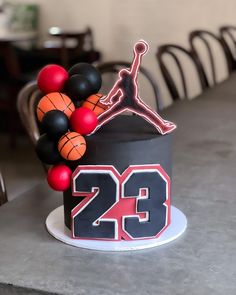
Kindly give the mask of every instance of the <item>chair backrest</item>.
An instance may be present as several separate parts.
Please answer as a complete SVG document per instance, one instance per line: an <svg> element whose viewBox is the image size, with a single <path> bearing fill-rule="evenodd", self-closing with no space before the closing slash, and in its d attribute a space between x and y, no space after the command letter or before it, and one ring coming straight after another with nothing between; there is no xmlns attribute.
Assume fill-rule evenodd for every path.
<svg viewBox="0 0 236 295"><path fill-rule="evenodd" d="M226 54L229 61L230 69L230 71L232 71L236 69L236 26L221 26L219 30L222 43L225 49Z"/></svg>
<svg viewBox="0 0 236 295"><path fill-rule="evenodd" d="M187 81L187 77L189 74L182 63L187 62L181 59L180 54L183 54L190 60L194 67L200 89L199 92L201 92L208 86L206 77L202 66L200 61L194 53L178 45L174 44L167 44L158 47L156 55L157 60L160 66L162 74L170 93L173 100L177 100L181 98L190 98L189 89ZM180 87L177 86L178 83L174 77L173 70L167 64L164 57L168 55L171 57L174 62L180 77L179 77L181 89L183 94L180 93Z"/></svg>
<svg viewBox="0 0 236 295"><path fill-rule="evenodd" d="M78 55L86 51L94 51L94 45L93 34L91 28L88 27L85 31L82 32L70 31L63 30L59 28L58 28L53 27L49 29L49 34L50 36L59 38L61 42L60 53L61 59L61 63L64 67L68 68L69 64L69 58L71 54L75 53ZM67 46L69 45L67 44L69 40L74 40L76 45L72 48Z"/></svg>
<svg viewBox="0 0 236 295"><path fill-rule="evenodd" d="M36 82L31 82L27 84L26 85L20 92L17 99L17 107L20 118L23 125L33 145L35 145L40 135L39 129L38 127L36 114L35 112L37 103L40 99L41 95L38 89Z"/></svg>
<svg viewBox="0 0 236 295"><path fill-rule="evenodd" d="M145 88L147 93L151 92L153 97L154 97L154 103L157 111L161 109L162 107L162 103L160 99L160 96L158 86L155 80L152 75L147 69L142 66L140 68L139 74L140 74L138 78L142 85L139 90L143 90ZM102 75L104 77L105 73L110 75L115 74L108 82L103 80L103 87L106 87L105 90L110 90L113 85L114 82L116 81L118 72L123 68L129 68L131 64L131 63L123 61L113 61L109 62L106 62L95 65ZM108 84L110 85L106 85L106 82ZM146 95L146 93L145 94L142 95Z"/></svg>
<svg viewBox="0 0 236 295"><path fill-rule="evenodd" d="M0 206L4 204L8 201L7 197L6 186L5 188L5 183L1 170L0 173Z"/></svg>
<svg viewBox="0 0 236 295"><path fill-rule="evenodd" d="M29 83L19 92L17 100L17 107L20 118L23 125L27 134L32 142L33 146L35 146L40 136L40 132L38 124L38 120L36 114L36 107L39 101L42 96L42 93L38 90L37 83L34 81ZM47 172L48 168L49 167L45 164L41 162L42 165L45 172Z"/></svg>
<svg viewBox="0 0 236 295"><path fill-rule="evenodd" d="M189 40L191 48L195 55L201 60L207 80L209 85L212 86L225 79L226 79L229 74L230 70L230 64L225 51L225 48L220 37L209 31L205 30L195 30L189 34ZM204 50L206 50L207 56L204 56ZM195 43L198 42L198 45ZM201 43L201 47L199 46ZM218 67L218 72L217 70Z"/></svg>

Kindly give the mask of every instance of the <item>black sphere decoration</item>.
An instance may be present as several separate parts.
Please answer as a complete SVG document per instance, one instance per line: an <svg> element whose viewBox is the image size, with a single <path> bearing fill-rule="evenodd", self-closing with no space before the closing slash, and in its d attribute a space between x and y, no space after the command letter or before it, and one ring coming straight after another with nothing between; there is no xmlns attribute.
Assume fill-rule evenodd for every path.
<svg viewBox="0 0 236 295"><path fill-rule="evenodd" d="M73 75L66 81L64 89L65 93L74 101L79 101L84 100L90 96L92 93L93 95L92 87L89 81L84 76L77 74L75 75Z"/></svg>
<svg viewBox="0 0 236 295"><path fill-rule="evenodd" d="M71 76L75 74L78 74L82 75L87 78L90 83L92 87L92 94L98 93L99 89L100 90L102 83L102 78L100 73L95 67L90 64L86 63L78 63L69 69L69 75Z"/></svg>
<svg viewBox="0 0 236 295"><path fill-rule="evenodd" d="M48 112L44 115L44 116L41 123L42 124L42 128L45 133L47 133L48 136L54 140L59 140L60 137L67 132L68 132L69 126L69 120L67 116L61 111L57 110L53 110Z"/></svg>
<svg viewBox="0 0 236 295"><path fill-rule="evenodd" d="M82 106L83 102L84 101L76 101L74 102L75 108L78 108Z"/></svg>
<svg viewBox="0 0 236 295"><path fill-rule="evenodd" d="M53 165L58 163L62 161L62 158L57 148L57 143L56 143L49 138L47 134L42 134L44 135L41 135L36 145L36 152L39 158L42 162L46 164Z"/></svg>

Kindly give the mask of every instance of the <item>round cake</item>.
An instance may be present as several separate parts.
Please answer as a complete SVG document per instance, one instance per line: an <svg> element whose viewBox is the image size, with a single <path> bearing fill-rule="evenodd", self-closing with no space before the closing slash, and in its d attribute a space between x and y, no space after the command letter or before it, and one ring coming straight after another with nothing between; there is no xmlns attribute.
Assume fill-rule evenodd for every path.
<svg viewBox="0 0 236 295"><path fill-rule="evenodd" d="M158 134L155 128L140 117L124 115L116 118L105 125L94 134L87 138L87 149L85 154L79 161L67 163L73 171L72 180L72 187L64 193L64 203L65 223L68 228L72 230L72 237L86 239L109 239L113 240L151 238L157 237L170 224L170 190L172 134L162 135ZM124 193L120 187L125 185Z"/></svg>
<svg viewBox="0 0 236 295"><path fill-rule="evenodd" d="M138 89L138 74L143 56L148 50L148 45L143 39L134 45L132 62L129 67L120 69L117 75L117 79L107 94L98 93L101 87L102 79L101 75L94 66L86 63L78 63L67 71L59 65L47 65L39 73L37 81L42 96L37 105L37 116L42 133L36 144L36 151L39 158L45 165L52 165L47 172L47 182L52 189L63 192L64 205L50 213L46 221L48 231L56 238L66 243L79 247L101 250L132 250L156 246L169 242L178 237L186 228L186 218L177 208L171 207L171 164L172 133L176 128L175 124L163 118L155 111L150 108L140 96Z"/></svg>

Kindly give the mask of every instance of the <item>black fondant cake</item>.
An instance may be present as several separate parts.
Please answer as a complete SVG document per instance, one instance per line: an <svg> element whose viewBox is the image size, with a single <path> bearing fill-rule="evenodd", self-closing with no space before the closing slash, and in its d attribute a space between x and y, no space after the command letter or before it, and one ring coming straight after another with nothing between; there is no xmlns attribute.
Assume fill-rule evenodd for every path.
<svg viewBox="0 0 236 295"><path fill-rule="evenodd" d="M145 41L141 40L135 44L133 51L134 55L130 67L121 69L117 76L117 80L106 95L96 93L101 85L101 78L96 68L88 64L77 64L68 72L60 66L54 65L48 65L41 70L37 78L39 89L45 94L40 100L37 106L37 116L45 133L38 141L36 150L40 159L47 164L55 164L48 171L47 180L50 186L55 190L64 192L64 216L66 227L70 229L72 239L85 240L89 243L93 240L123 241L130 241L142 239L157 239L170 224L171 220L170 190L171 186L171 154L172 132L177 126L173 123L163 118L146 104L139 95L138 86L138 74L142 58L148 50L148 45ZM132 115L125 115L127 111ZM92 85L96 79L96 85Z"/></svg>
<svg viewBox="0 0 236 295"><path fill-rule="evenodd" d="M129 166L137 166L141 169L146 166L159 165L171 178L171 156L172 134L162 135L158 134L154 127L138 116L128 116L124 115L116 118L103 127L97 132L87 138L87 150L85 156L78 161L68 163L74 172L79 164L79 166L94 166L93 172L96 167L105 166L113 166L121 176ZM85 238L117 239L113 236L108 234L112 232L111 227L115 227L115 223L105 221L101 221L94 225L95 231L91 229L93 222L107 210L106 205L101 202L97 202L96 207L96 212L92 212L93 208L88 206L89 202L87 202L87 209L83 205L83 210L80 222L75 222L71 215L71 213L82 200L84 200L83 193L73 197L71 189L64 193L64 201L65 223L68 228L71 228L71 221L73 221L75 227L80 227L79 233ZM166 189L162 185L158 185L159 178L154 177L150 182L150 177L145 178L148 171L145 171L142 178L144 182L140 187L140 179L131 181L132 189L137 195L143 184L149 192L146 197L150 198L151 191L157 192L157 196L152 194L152 200L156 203L160 210L156 210L153 215L147 214L147 219L140 223L151 223L152 227L157 225L159 221L165 225L158 228L159 232L167 225L170 218L168 210L170 211L170 201L166 207L158 204L158 202L165 202L167 197L163 195L163 191L166 196ZM88 193L92 191L94 172L85 180L92 183L85 183L80 178L79 185L79 189L83 191L84 188L90 189ZM95 186L99 186L96 182L100 181L100 185L110 186L108 179L102 179L100 174L100 178L96 177ZM137 212L143 212L147 210L141 208L145 199L142 201L136 198ZM140 238L144 238L149 234L142 229L135 233L136 237ZM104 196L104 203L113 200L114 196ZM99 227L107 223L108 227L100 231ZM134 214L133 219L137 218L139 214ZM73 175L73 182L76 176L75 171ZM78 183L73 183L74 190ZM107 193L112 194L111 190L107 189ZM105 189L99 188L100 192ZM90 218L87 221L83 218ZM117 193L113 191L113 195ZM108 205L112 207L112 203ZM90 226L86 223L90 223Z"/></svg>

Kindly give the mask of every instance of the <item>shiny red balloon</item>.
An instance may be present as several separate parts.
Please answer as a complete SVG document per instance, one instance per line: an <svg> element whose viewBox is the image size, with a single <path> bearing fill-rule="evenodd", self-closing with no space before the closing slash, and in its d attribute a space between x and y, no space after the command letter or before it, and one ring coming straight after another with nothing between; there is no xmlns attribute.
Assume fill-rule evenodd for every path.
<svg viewBox="0 0 236 295"><path fill-rule="evenodd" d="M37 79L38 88L44 93L59 92L61 92L63 88L65 83L68 79L68 72L62 67L58 65L52 64L46 66L42 68L38 74Z"/></svg>
<svg viewBox="0 0 236 295"><path fill-rule="evenodd" d="M50 187L55 190L58 191L64 191L70 188L72 172L70 168L67 166L63 164L58 164L49 169L47 176L47 180Z"/></svg>
<svg viewBox="0 0 236 295"><path fill-rule="evenodd" d="M72 130L80 134L85 135L90 134L97 126L98 122L96 114L91 110L87 108L83 107L79 107L81 108L77 108L71 115L70 120L70 125Z"/></svg>

